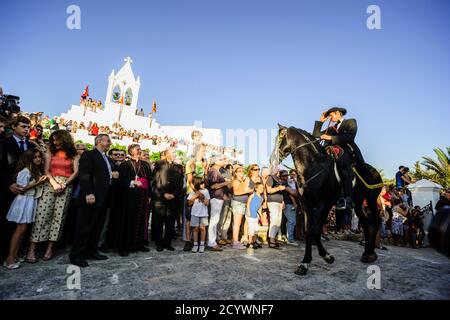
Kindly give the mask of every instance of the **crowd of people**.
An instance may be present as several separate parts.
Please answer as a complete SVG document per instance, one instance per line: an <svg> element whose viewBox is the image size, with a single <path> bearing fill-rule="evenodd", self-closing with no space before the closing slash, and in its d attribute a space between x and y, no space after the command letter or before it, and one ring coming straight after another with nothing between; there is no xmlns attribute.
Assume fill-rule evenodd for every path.
<svg viewBox="0 0 450 320"><path fill-rule="evenodd" d="M35 263L40 259L47 262L56 256L58 245L71 246L70 263L87 268L89 259L100 260L108 259L105 253L116 251L122 256L128 256L130 252L148 252L152 240L158 252L175 250L171 242L178 237L185 242L183 250L201 253L207 250L219 252L228 247L237 250L247 250L251 254L266 242L271 249L280 249L282 245L298 246L304 235L305 228L295 170L271 169L254 164L247 167L229 160L220 152L208 158L206 144L196 143L192 157L184 166L171 147L161 153L161 160L154 163L136 141L127 147L127 152L111 148L111 136L105 132L96 134L94 150L88 150L82 142L75 144L68 129L52 128L50 138L44 142L42 135L44 128L42 122L33 124L29 118L19 115L10 121L0 116L0 179L1 184L0 257L8 269L18 269L23 262ZM422 214L419 208L410 206L411 200L405 187L411 180L405 167L400 167L396 186L385 186L380 196L380 213L384 220L379 239L388 238L395 244L402 242L416 248L420 235ZM329 232L358 233L360 229L356 217L350 213L342 213L332 209L322 234L326 240ZM21 256L21 248L26 250L25 258Z"/></svg>
<svg viewBox="0 0 450 320"><path fill-rule="evenodd" d="M406 246L407 244L413 248L417 248L423 245L423 241L425 236L423 225L423 215L422 208L413 205L411 193L407 187L413 181L409 173L409 168L401 165L395 177L395 185L388 185L383 188L380 195L380 201L382 208L382 215L381 238L390 244Z"/></svg>
<svg viewBox="0 0 450 320"><path fill-rule="evenodd" d="M256 237L261 227L268 229L269 248L280 249L280 240L287 240L288 244L296 245L296 227L299 209L295 172L279 171L272 172L255 164L250 166L247 173L241 164L232 163L219 153L208 159L206 155L207 148L203 143L196 144L193 157L184 165L177 159L173 147L162 152L161 161L150 163L148 152L142 150L137 142L128 146L128 155L117 149L110 149L111 140L109 135L100 133L95 137L95 149L88 151L82 143L75 144L69 131L62 129L53 130L47 142L42 140L42 125L38 124L31 129L32 123L26 116L18 115L10 124L2 117L3 127L9 127L1 142L1 179L2 189L1 256L7 269L17 269L22 262L35 263L39 260L39 249L44 249L41 259L47 262L55 257L57 244L71 245L70 262L83 267L88 266L88 259L102 260L107 258L103 253L114 249L123 257L134 251L148 252L150 242L154 240L157 251L173 250L172 241L178 234L185 242L184 251L202 252L206 250L221 251L228 245L237 250L244 249L253 250L262 247ZM21 258L20 249L26 247L26 256ZM281 230L283 217L286 221L286 231Z"/></svg>
<svg viewBox="0 0 450 320"><path fill-rule="evenodd" d="M101 100L98 100L90 98L84 97L82 96L80 100L80 106L83 106L90 109L92 112L96 112L97 110L98 109L103 110L104 106Z"/></svg>
<svg viewBox="0 0 450 320"><path fill-rule="evenodd" d="M46 115L38 114L25 114L31 121L30 139L43 139L44 132L48 135L55 130L66 130L71 133L76 134L78 130L86 130L89 135L94 136L101 134L108 134L113 139L122 141L124 137L131 138L133 142L139 143L145 141L150 141L154 146L167 145L174 148L182 146L186 147L190 146L191 141L184 139L179 139L165 135L151 135L148 133L142 133L135 130L127 130L118 123L113 124L112 127L100 125L96 122L90 121L87 123L68 120L56 116L52 118ZM244 152L234 148L214 145L212 144L202 143L205 145L207 154L213 154L218 153L230 155L229 157L235 159Z"/></svg>

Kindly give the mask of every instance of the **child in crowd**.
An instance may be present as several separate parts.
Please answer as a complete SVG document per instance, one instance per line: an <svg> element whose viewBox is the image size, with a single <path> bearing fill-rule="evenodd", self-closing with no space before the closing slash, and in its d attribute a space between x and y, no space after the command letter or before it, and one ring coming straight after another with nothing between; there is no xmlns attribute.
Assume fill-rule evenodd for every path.
<svg viewBox="0 0 450 320"><path fill-rule="evenodd" d="M404 223L407 219L407 208L403 205L399 199L395 199L393 202L393 207L392 232L394 245L398 245L398 244L402 239L404 236Z"/></svg>
<svg viewBox="0 0 450 320"><path fill-rule="evenodd" d="M263 200L264 186L262 183L258 182L255 185L255 192L251 195L249 197L247 204L246 216L248 225L248 241L247 248L252 249L257 249L258 247L256 243L256 236L258 229L258 215L261 213Z"/></svg>
<svg viewBox="0 0 450 320"><path fill-rule="evenodd" d="M20 159L17 168L16 184L24 189L24 193L16 196L7 214L7 221L14 222L18 225L12 237L8 256L4 264L5 267L10 270L20 268L20 263L24 261L18 258L18 254L21 244L28 226L34 222L35 216L35 209L37 204L36 193L36 187L40 185L47 180L47 176L42 176L42 165L43 161L41 152L38 150L27 150Z"/></svg>
<svg viewBox="0 0 450 320"><path fill-rule="evenodd" d="M191 213L191 227L193 227L193 238L194 244L191 252L198 252L203 253L205 249L206 229L208 225L208 209L210 197L209 192L205 187L204 181L202 178L194 177L193 182L193 191L189 195L187 199L188 201L188 205L192 206ZM200 231L200 245L198 244L199 236Z"/></svg>

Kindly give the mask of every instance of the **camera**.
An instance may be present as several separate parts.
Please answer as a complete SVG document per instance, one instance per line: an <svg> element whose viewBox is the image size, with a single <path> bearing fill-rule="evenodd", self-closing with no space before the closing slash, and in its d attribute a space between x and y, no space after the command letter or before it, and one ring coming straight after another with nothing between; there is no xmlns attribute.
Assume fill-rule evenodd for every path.
<svg viewBox="0 0 450 320"><path fill-rule="evenodd" d="M20 108L19 103L20 98L18 96L10 95L0 95L0 114L5 116L7 117L12 113L20 113Z"/></svg>

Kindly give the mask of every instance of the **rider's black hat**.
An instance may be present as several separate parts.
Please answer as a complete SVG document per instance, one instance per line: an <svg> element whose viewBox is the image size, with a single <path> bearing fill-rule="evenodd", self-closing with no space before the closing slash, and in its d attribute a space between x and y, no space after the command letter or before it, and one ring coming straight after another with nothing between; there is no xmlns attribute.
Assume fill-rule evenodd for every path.
<svg viewBox="0 0 450 320"><path fill-rule="evenodd" d="M338 111L344 115L348 112L347 111L345 108L335 107L330 108L327 112L326 110L325 117L327 117L331 114L330 113Z"/></svg>

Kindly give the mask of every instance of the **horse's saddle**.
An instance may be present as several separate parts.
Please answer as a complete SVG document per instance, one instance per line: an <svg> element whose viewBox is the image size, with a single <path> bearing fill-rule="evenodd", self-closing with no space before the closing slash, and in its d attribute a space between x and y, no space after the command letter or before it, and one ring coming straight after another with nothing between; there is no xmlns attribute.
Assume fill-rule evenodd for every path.
<svg viewBox="0 0 450 320"><path fill-rule="evenodd" d="M335 161L342 157L342 156L344 153L345 152L343 148L337 145L330 145L326 147L326 151L329 156Z"/></svg>

